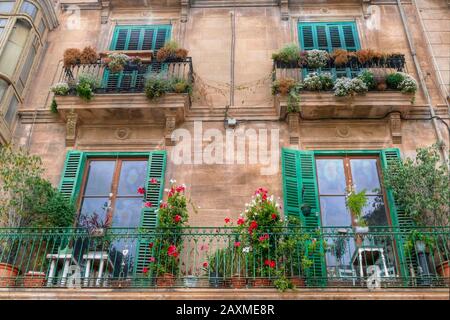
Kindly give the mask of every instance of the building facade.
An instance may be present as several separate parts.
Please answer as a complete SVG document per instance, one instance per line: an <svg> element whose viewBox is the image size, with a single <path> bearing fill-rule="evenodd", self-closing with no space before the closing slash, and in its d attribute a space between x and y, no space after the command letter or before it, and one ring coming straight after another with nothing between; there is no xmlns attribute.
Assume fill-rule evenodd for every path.
<svg viewBox="0 0 450 320"><path fill-rule="evenodd" d="M112 226L120 228L155 228L158 214L156 208L142 208L142 196L121 188L121 179L130 179L130 188L145 186L145 199L154 203L165 199L163 192L172 179L187 185L187 193L199 209L190 215L189 225L196 228L215 228L224 226L224 218L238 219L256 190L264 186L281 203L284 216L299 216L304 227L311 229L353 225L353 218L345 207L346 191L354 184L370 189L369 200L375 209L367 213L380 226L399 228L408 223L389 192L382 187L382 173L395 159L414 157L418 148L441 142L441 157L448 160L450 16L449 2L442 0L383 1L371 0L323 1L293 0L248 0L234 1L204 0L58 0L0 0L0 140L26 149L42 158L46 177L77 205L79 215L102 209L106 201L113 219ZM353 97L337 97L326 91L300 93L299 112L290 112L290 97L272 93L273 82L285 78L305 79L306 71L273 62L272 54L291 42L304 50L323 50L330 53L337 48L353 51L368 49L401 54L405 60L397 66L376 66L384 72L403 71L417 81L418 89L413 95L395 91L372 91ZM90 46L106 55L115 51L146 57L149 51L154 52L149 67L113 73L97 62L84 65L64 66L63 57L66 49ZM313 274L331 287L332 279L349 275L350 288L355 285L360 265L345 269L339 265L353 266L353 252L359 247L352 242L343 256L336 258L327 253L313 259ZM158 99L148 100L143 87L145 72L165 72L192 82L192 94L169 92ZM87 102L75 94L56 95L50 89L55 83L76 81L81 72L94 72L100 82L92 98ZM401 254L401 247L392 244L382 257L387 260L386 273L414 279ZM174 40L190 53L181 61L157 63L154 55L168 40ZM142 253L142 242L131 242L129 250L135 250L134 274L142 274L147 256ZM356 77L363 66L328 67L333 77ZM312 210L311 216L302 216L301 203L308 203ZM438 288L430 294L446 298ZM56 102L57 112L51 112L50 106ZM415 285L409 292L421 291Z"/></svg>

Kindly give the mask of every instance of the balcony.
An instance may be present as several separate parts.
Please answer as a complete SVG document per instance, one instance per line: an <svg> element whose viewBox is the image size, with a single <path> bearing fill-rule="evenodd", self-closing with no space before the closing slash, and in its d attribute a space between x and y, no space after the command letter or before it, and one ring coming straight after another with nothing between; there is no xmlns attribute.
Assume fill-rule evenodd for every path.
<svg viewBox="0 0 450 320"><path fill-rule="evenodd" d="M167 91L157 98L149 99L146 95L146 77L150 75L169 81L173 79L191 84L193 80L192 58L188 57L180 60L163 62L159 62L148 59L142 59L142 63L137 65L127 64L121 72L113 74L106 64L101 62L90 64L77 64L64 69L63 74L59 82L68 84L71 89L64 95L55 95L54 100L57 106L58 113L67 125L66 145L71 146L75 144L77 133L77 127L81 124L99 124L107 122L119 125L141 122L165 126L166 144L171 145L170 135L175 126L183 122L187 111L190 105L190 97L186 90L176 92L172 90ZM82 99L77 91L77 84L80 75L87 75L98 80L96 87L92 89L93 94L91 99ZM139 53L133 53L136 57Z"/></svg>
<svg viewBox="0 0 450 320"><path fill-rule="evenodd" d="M279 287L279 281L287 280L298 288L395 289L417 289L448 288L450 283L448 264L450 257L450 228L422 228L412 232L386 227L370 227L369 233L361 233L349 227L323 228L313 232L293 227L272 229L259 235L268 239L269 248L259 246L249 247L238 228L192 228L174 230L158 229L119 229L115 228L94 230L78 229L0 229L0 288L8 288L13 291L22 288L39 288L49 290L69 288L82 290L93 289L132 288L147 289L176 288L213 290L218 289L255 289ZM167 249L163 243L176 244L176 250Z"/></svg>
<svg viewBox="0 0 450 320"><path fill-rule="evenodd" d="M381 119L393 113L398 113L403 117L407 116L412 104L414 100L414 95L409 93L403 93L399 90L386 89L380 90L373 89L366 93L342 97L335 96L332 90L326 90L308 91L308 89L302 89L299 94L300 98L300 108L299 112L302 119L308 120L331 119ZM292 79L298 82L303 81L308 73L317 72L330 72L335 75L350 75L353 79L361 70L367 70L372 71L379 76L384 76L393 72L406 72L405 60L403 56L381 62L374 62L360 63L356 60L352 60L345 64L338 66L334 65L333 61L328 61L325 67L318 69L305 68L296 63L285 63L278 61L274 61L273 70L273 80L286 79ZM279 112L281 118L285 118L288 111L288 107L289 103L287 95L275 94L275 105Z"/></svg>

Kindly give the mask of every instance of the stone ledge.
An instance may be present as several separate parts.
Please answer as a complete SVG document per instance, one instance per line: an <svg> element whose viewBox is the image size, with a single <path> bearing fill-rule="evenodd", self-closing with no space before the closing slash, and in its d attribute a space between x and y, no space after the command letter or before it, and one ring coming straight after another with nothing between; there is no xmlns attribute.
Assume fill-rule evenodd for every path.
<svg viewBox="0 0 450 320"><path fill-rule="evenodd" d="M402 116L406 116L413 105L411 103L412 95L406 94L399 92L369 92L364 95L359 95L352 97L336 97L330 92L302 92L300 95L300 113L303 120L312 120L328 118L363 118L372 119L381 118L392 112L400 112ZM275 98L275 107L279 110L280 118L284 118L287 110L287 97L277 95Z"/></svg>
<svg viewBox="0 0 450 320"><path fill-rule="evenodd" d="M21 299L66 299L73 300L78 299L119 300L179 300L183 299L202 300L236 300L255 299L278 300L284 299L303 300L450 300L449 288L437 289L384 289L371 291L366 289L310 289L304 288L293 291L281 293L274 289L6 289L0 288L0 299L8 300Z"/></svg>

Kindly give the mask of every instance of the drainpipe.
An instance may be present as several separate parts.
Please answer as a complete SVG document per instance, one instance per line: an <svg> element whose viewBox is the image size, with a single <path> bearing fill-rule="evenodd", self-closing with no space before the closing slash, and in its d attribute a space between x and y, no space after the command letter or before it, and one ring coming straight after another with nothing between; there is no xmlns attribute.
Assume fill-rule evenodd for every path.
<svg viewBox="0 0 450 320"><path fill-rule="evenodd" d="M443 140L442 135L440 130L436 119L436 115L434 110L429 92L424 79L423 74L416 53L414 42L411 36L406 16L402 5L401 0L397 0L397 6L399 9L404 30L407 36L410 51L413 58L414 63L416 70L418 74L420 83L426 98L428 107L430 112L431 118L432 123L437 137L437 142L439 143L441 155L442 155L446 165L449 166L449 160L448 155L446 151L446 146Z"/></svg>
<svg viewBox="0 0 450 320"><path fill-rule="evenodd" d="M235 30L235 10L234 7L232 12L230 12L231 20L231 30L232 34L231 43L231 48L230 67L230 106L234 106L234 97L235 75L235 43L236 39Z"/></svg>

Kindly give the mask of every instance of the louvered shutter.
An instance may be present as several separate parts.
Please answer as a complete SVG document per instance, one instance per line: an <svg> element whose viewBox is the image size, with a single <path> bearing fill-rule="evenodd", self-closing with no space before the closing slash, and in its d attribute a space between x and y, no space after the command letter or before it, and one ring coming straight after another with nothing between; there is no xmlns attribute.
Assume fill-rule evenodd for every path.
<svg viewBox="0 0 450 320"><path fill-rule="evenodd" d="M304 218L304 228L314 237L315 237L314 233L321 227L320 216L320 210L317 181L316 178L315 159L313 151L298 151L298 166L300 170L299 176L302 198L302 202L311 206L311 214ZM324 249L321 239L317 239L320 247L311 254L310 259L312 259L313 263L312 267L307 271L307 286L324 286L326 283L326 267L324 257Z"/></svg>
<svg viewBox="0 0 450 320"><path fill-rule="evenodd" d="M158 216L156 211L159 207L159 204L163 196L166 161L166 151L153 151L149 156L146 187L145 201L148 201L152 203L151 207L145 207L142 209L140 227L147 232L140 238L138 243L137 262L135 272L138 274L142 274L143 268L148 265L148 260L152 253L149 245L154 239L151 232L157 227L158 221ZM152 178L156 179L158 183L152 183L150 182Z"/></svg>
<svg viewBox="0 0 450 320"><path fill-rule="evenodd" d="M284 206L285 214L289 217L295 217L301 220L304 218L300 213L301 201L301 189L299 185L299 171L297 157L297 151L287 149L283 149L282 154L282 161L284 197Z"/></svg>
<svg viewBox="0 0 450 320"><path fill-rule="evenodd" d="M397 251L399 260L400 272L407 283L411 276L411 267L417 275L419 274L417 256L414 251L410 255L406 255L404 249L404 245L407 235L414 227L414 222L406 213L402 206L395 198L391 189L387 189L386 192L388 200L388 204L393 227L401 233L396 232L396 239ZM381 160L383 169L385 170L391 166L396 165L401 165L401 159L399 149L395 148L382 150L382 158Z"/></svg>
<svg viewBox="0 0 450 320"><path fill-rule="evenodd" d="M60 184L59 189L66 199L68 199L73 202L77 200L80 188L82 173L84 167L85 159L84 153L80 151L73 150L68 152L66 158L63 172Z"/></svg>

